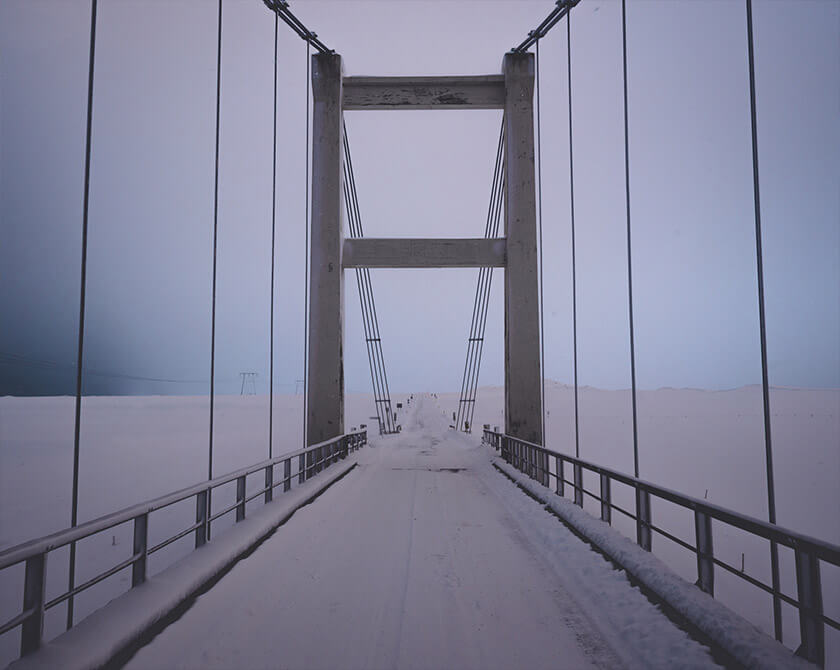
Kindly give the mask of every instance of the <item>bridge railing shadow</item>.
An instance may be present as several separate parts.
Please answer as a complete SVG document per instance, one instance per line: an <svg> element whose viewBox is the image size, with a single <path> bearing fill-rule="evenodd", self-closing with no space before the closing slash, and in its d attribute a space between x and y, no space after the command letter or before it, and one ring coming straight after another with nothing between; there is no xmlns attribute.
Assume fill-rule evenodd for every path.
<svg viewBox="0 0 840 670"><path fill-rule="evenodd" d="M820 577L820 562L840 568L840 547L752 517L739 513L620 472L485 428L482 441L495 449L506 463L550 489L558 496L565 497L568 486L574 503L583 509L585 495L599 503L601 520L611 525L613 509L636 523L636 543L647 551L651 551L654 532L695 554L697 570L696 586L713 597L715 592L715 568L719 567L793 607L798 611L801 643L796 654L821 666L825 663L825 625L840 631L840 623L823 612L823 590ZM792 597L716 557L713 539L713 521L791 549L795 556L796 597ZM695 544L690 543L654 524L651 509L651 498L666 501L693 513ZM635 492L635 511L628 510L613 503L612 486L614 482L631 487ZM595 473L600 484L598 491L586 490L584 483L584 472ZM554 462L554 472L548 464L552 458ZM571 470L572 480L565 474Z"/></svg>

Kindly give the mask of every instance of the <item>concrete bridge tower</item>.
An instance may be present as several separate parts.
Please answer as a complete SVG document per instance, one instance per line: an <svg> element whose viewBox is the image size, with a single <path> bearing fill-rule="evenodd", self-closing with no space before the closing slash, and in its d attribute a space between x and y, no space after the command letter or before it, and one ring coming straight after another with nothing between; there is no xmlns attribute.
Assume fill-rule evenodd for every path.
<svg viewBox="0 0 840 670"><path fill-rule="evenodd" d="M506 53L501 74L478 76L421 77L344 77L340 54L328 53L312 56L313 120L313 141L310 298L307 431L310 446L343 434L344 394L343 351L344 269L357 267L428 268L493 266L505 269L505 433L538 444L543 444L541 382L533 99L534 91L534 55L529 53ZM343 239L342 116L345 110L384 110L502 109L505 115L506 159L504 237L495 239L474 238L456 239Z"/></svg>

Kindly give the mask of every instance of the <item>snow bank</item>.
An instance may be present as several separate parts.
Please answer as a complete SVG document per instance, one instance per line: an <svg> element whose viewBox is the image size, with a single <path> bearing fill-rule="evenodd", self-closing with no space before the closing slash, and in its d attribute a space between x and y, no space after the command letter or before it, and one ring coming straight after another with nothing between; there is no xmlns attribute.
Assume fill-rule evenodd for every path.
<svg viewBox="0 0 840 670"><path fill-rule="evenodd" d="M677 576L661 561L599 519L595 518L566 499L553 495L545 488L497 457L493 460L497 466L523 488L545 504L567 524L621 567L626 573L687 620L712 642L739 663L747 667L778 668L807 668L813 666L793 654L787 649L698 588Z"/></svg>

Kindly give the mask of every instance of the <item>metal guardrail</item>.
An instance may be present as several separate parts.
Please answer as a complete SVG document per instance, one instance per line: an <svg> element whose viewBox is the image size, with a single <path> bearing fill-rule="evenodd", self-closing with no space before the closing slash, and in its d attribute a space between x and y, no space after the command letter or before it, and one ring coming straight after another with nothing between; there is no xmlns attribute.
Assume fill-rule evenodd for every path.
<svg viewBox="0 0 840 670"><path fill-rule="evenodd" d="M601 503L601 520L611 524L613 509L636 522L637 544L650 552L654 532L695 553L697 561L697 586L714 598L715 565L727 571L796 608L799 614L801 644L796 654L822 666L825 659L825 624L840 631L840 623L824 614L819 561L840 567L840 547L669 489L541 446L485 428L482 441L499 451L504 460L520 471L550 488L551 478L555 480L554 493L564 497L566 484L572 488L574 504L582 508L585 494ZM790 548L794 551L797 597L793 598L715 557L713 543L713 520ZM651 497L668 501L693 512L696 543L692 545L653 524L651 509ZM615 505L611 499L611 484L614 480L635 489L635 513ZM597 494L583 488L583 470L599 474L600 489ZM564 477L564 467L568 462L574 475L571 482ZM554 457L555 473L548 468L549 457Z"/></svg>
<svg viewBox="0 0 840 670"><path fill-rule="evenodd" d="M45 612L122 570L132 567L131 588L146 581L148 556L191 533L195 533L195 549L209 542L212 522L235 510L236 523L245 518L246 504L262 495L266 504L273 499L274 489L282 485L284 491L290 491L294 477L301 483L367 444L367 431L362 429L303 449L279 456L213 479L121 510L68 529L12 547L0 553L0 570L25 562L23 606L20 613L0 626L0 636L21 625L20 656L38 650L42 643ZM70 590L46 602L46 559L50 552L129 521L133 521L133 553L129 558ZM148 523L150 513L194 497L196 501L195 523L153 546L148 547ZM213 514L210 508L211 490L236 480L236 503ZM261 470L265 472L265 486L246 497L246 477ZM274 482L274 467L283 463L283 478ZM297 457L298 471L292 476L292 462Z"/></svg>

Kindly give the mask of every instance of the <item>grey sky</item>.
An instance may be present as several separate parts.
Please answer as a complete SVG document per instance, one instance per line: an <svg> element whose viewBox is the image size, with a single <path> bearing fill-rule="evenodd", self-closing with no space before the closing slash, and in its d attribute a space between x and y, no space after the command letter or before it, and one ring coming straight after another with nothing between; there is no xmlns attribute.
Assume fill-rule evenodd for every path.
<svg viewBox="0 0 840 670"><path fill-rule="evenodd" d="M87 393L204 393L209 375L210 278L212 236L216 5L202 0L100 0L91 186L86 364ZM760 381L744 3L739 1L682 2L628 1L631 194L638 385L731 387ZM73 387L77 321L89 3L75 0L4 0L0 9L0 350L0 393L70 393ZM840 386L840 1L755 2L758 113L770 381L783 386ZM268 365L273 19L260 0L224 0L217 343L218 392L238 392L239 371L257 370L259 391L267 391ZM624 196L620 2L583 0L572 16L580 382L603 387L629 386ZM500 116L492 112L359 112L346 115L366 233L373 236L481 236ZM412 2L408 1L296 0L294 11L345 59L346 74L446 74L499 72L502 55L542 19L554 4L548 0ZM463 366L476 271L374 271L373 280L392 389L458 389ZM306 45L281 24L275 366L276 389L291 393L302 374ZM546 376L571 381L571 295L565 29L562 23L541 44ZM346 377L348 390L367 390L369 381L354 281L347 282ZM480 382L502 383L502 294L494 292ZM134 381L125 376L167 379L173 382ZM9 355L26 357L28 365L12 362Z"/></svg>

